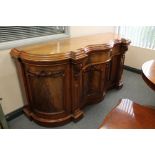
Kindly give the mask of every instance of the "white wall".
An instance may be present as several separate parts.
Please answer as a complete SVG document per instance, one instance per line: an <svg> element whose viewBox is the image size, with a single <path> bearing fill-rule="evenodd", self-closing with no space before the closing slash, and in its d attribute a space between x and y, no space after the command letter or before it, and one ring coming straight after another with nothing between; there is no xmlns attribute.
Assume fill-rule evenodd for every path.
<svg viewBox="0 0 155 155"><path fill-rule="evenodd" d="M115 28L114 26L73 26L71 27L70 28L70 33L71 37L77 37L81 36L94 34L101 33L114 32Z"/></svg>
<svg viewBox="0 0 155 155"><path fill-rule="evenodd" d="M125 65L135 68L140 69L141 69L142 64L147 61L153 59L155 59L155 50L141 48L137 47L129 46L129 49L127 53L126 52Z"/></svg>
<svg viewBox="0 0 155 155"><path fill-rule="evenodd" d="M10 51L10 49L6 50L0 51L0 97L2 97L3 98L2 103L2 107L4 111L5 115L6 114L19 108L23 106L23 102L22 100L21 93L17 76L16 71L16 69L14 64L11 58L9 53Z"/></svg>
<svg viewBox="0 0 155 155"><path fill-rule="evenodd" d="M17 76L16 69L14 64L11 58L9 53L11 49L6 49L8 50L4 50L0 51L0 97L4 98L3 99L2 103L2 107L4 111L5 114L9 113L23 106L23 102L21 93L19 83ZM71 32L70 30L71 37L75 37L84 35L88 35L92 34L108 32L113 32L114 28L115 27L107 27L101 26L95 27L87 26L83 27L78 26L74 27L71 27Z"/></svg>

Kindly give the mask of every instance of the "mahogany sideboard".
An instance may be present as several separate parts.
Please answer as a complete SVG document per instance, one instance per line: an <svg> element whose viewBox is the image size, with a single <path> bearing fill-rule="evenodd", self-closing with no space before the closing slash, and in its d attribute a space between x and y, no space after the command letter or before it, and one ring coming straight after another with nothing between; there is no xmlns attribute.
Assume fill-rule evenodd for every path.
<svg viewBox="0 0 155 155"><path fill-rule="evenodd" d="M14 58L18 74L20 81L24 99L24 111L27 116L39 124L45 126L55 126L62 125L73 120L75 121L80 119L84 114L82 110L84 106L101 102L102 101L107 91L112 88L121 88L123 84L121 78L124 64L125 52L128 50L129 40L119 38L119 36L114 34L109 33L107 34L102 34L73 38L68 38L60 40L55 40L44 43L20 47L12 49L10 54Z"/></svg>

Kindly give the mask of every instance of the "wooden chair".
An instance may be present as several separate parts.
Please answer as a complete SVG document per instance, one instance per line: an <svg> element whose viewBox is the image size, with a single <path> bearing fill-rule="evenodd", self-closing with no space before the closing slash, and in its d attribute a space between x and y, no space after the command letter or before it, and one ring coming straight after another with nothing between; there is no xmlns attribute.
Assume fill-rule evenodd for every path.
<svg viewBox="0 0 155 155"><path fill-rule="evenodd" d="M112 110L106 117L103 122L100 126L99 128L102 129L155 129L155 107L141 105L132 101L128 99L122 99Z"/></svg>
<svg viewBox="0 0 155 155"><path fill-rule="evenodd" d="M8 129L8 125L6 120L5 117L5 116L2 109L1 104L2 98L0 98L0 128L7 129Z"/></svg>

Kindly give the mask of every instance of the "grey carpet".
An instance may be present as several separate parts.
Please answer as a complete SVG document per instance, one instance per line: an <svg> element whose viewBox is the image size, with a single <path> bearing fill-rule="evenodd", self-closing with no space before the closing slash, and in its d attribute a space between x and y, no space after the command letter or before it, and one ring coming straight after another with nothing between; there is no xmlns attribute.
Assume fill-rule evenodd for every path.
<svg viewBox="0 0 155 155"><path fill-rule="evenodd" d="M147 105L154 105L155 107L155 92L148 87L143 80L141 76L141 75L128 71L124 70L123 78L124 80L124 85L122 89L118 90L110 90L106 95L105 99L101 102L98 104L89 106L84 109L85 114L84 118L77 122L76 123L72 122L66 125L60 127L56 127L52 129L94 129L98 128L102 121L111 109L118 103L119 99L124 98L128 98L136 102ZM44 129L45 127L40 126L35 123L34 122L29 120L25 115L22 115L17 118L9 122L9 127L13 129Z"/></svg>

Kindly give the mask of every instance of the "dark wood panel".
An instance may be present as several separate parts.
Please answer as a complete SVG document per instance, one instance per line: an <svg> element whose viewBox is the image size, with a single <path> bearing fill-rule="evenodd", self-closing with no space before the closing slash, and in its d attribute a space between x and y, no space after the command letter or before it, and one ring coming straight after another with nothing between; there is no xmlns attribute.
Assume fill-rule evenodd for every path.
<svg viewBox="0 0 155 155"><path fill-rule="evenodd" d="M89 66L83 70L83 79L82 77L83 84L82 86L83 98L85 102L84 104L89 104L96 103L97 98L98 99L102 99L104 96L106 88L106 81L108 76L108 71L107 64L109 63L103 63L105 64L101 64L93 65Z"/></svg>
<svg viewBox="0 0 155 155"><path fill-rule="evenodd" d="M62 90L65 90L65 86L64 75L63 71L60 71L60 75L55 75L58 77L47 76L43 76L37 77L34 75L29 74L29 78L28 79L30 87L30 90L32 95L33 109L47 113L58 112L64 111L63 110L64 106L64 94ZM52 74L54 75L54 73Z"/></svg>

